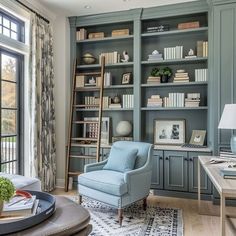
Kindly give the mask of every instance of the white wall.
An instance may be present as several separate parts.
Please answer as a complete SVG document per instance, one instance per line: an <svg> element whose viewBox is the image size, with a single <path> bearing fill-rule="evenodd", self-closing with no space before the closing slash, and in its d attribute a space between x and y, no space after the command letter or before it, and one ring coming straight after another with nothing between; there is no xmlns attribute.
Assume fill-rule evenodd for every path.
<svg viewBox="0 0 236 236"><path fill-rule="evenodd" d="M67 140L68 119L69 107L69 101L70 90L69 92L71 78L70 77L70 42L69 21L63 16L57 16L53 24L54 46L54 54L55 76L55 100L56 122L56 147L57 169L57 187L64 187L65 167L66 148Z"/></svg>

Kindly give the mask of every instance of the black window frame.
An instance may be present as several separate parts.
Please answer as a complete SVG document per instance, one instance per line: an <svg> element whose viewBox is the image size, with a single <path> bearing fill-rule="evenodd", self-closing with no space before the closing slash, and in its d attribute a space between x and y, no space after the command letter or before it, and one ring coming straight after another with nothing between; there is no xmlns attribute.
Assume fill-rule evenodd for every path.
<svg viewBox="0 0 236 236"><path fill-rule="evenodd" d="M4 29L3 22L3 17L7 19L11 22L15 23L17 26L17 41L24 43L25 43L25 25L24 21L23 21L11 14L5 11L1 8L0 9L0 16L2 16L2 33L0 34L4 35L3 32L3 27ZM11 34L12 29L11 31L11 26L10 28L4 27L10 30L10 32ZM7 35L6 37L8 37ZM10 36L9 38L11 38Z"/></svg>
<svg viewBox="0 0 236 236"><path fill-rule="evenodd" d="M16 103L17 112L16 123L17 121L16 137L18 137L16 145L16 156L17 166L16 173L19 174L24 174L24 78L24 56L21 54L17 52L7 49L4 48L0 46L0 65L1 67L2 62L1 61L1 54L8 55L17 59L16 84L16 99L17 105ZM2 109L1 94L2 92L1 83L0 84L0 116L1 118ZM0 154L2 153L1 146L2 131L1 130L1 119L0 122ZM0 173L2 166L2 161L0 157ZM1 72L2 72L0 67L0 81L1 82L1 76L2 78ZM9 137L11 136L10 134Z"/></svg>

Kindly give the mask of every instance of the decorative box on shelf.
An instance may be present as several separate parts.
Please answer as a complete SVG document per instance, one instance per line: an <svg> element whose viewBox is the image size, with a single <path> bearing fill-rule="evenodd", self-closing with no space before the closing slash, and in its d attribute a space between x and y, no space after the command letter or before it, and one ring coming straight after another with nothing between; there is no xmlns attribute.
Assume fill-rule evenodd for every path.
<svg viewBox="0 0 236 236"><path fill-rule="evenodd" d="M178 25L178 29L184 29L199 28L200 26L199 21L195 21L193 22L179 23Z"/></svg>
<svg viewBox="0 0 236 236"><path fill-rule="evenodd" d="M118 30L112 30L112 34L111 32L112 37L120 36L124 36L129 35L129 29L120 29Z"/></svg>
<svg viewBox="0 0 236 236"><path fill-rule="evenodd" d="M95 33L90 33L88 34L88 38L91 39L104 38L105 36L104 37L104 32L97 32Z"/></svg>

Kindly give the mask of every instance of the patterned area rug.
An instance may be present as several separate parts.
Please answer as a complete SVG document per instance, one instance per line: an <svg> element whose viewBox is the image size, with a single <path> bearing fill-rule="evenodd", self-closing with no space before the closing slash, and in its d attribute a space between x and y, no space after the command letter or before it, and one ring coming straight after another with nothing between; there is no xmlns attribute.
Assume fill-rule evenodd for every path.
<svg viewBox="0 0 236 236"><path fill-rule="evenodd" d="M124 210L124 218L122 223L122 227L119 226L118 220L117 210L97 201L84 198L82 205L90 212L91 216L91 222L93 229L91 236L157 236L183 236L183 227L182 212L180 209L166 208L161 208L157 206L148 206L146 212L142 208L142 202L136 203L132 205Z"/></svg>

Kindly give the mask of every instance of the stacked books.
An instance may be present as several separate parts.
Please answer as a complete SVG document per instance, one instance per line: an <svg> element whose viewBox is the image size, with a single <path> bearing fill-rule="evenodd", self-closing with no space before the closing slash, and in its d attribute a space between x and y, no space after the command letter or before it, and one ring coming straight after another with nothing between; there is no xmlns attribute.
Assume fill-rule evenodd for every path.
<svg viewBox="0 0 236 236"><path fill-rule="evenodd" d="M98 108L100 99L99 97L90 96L86 96L85 95L84 100L85 109L91 109ZM107 96L104 96L103 99L103 108L105 108L105 109L109 107L109 105L111 102L111 98ZM85 106L88 105L90 106Z"/></svg>
<svg viewBox="0 0 236 236"><path fill-rule="evenodd" d="M187 71L180 69L182 70L177 70L175 74L175 76L173 82L176 83L184 83L189 82L189 76L188 72L185 72Z"/></svg>
<svg viewBox="0 0 236 236"><path fill-rule="evenodd" d="M221 149L220 152L220 157L223 158L236 158L236 154L232 153L230 148L223 148L225 149Z"/></svg>
<svg viewBox="0 0 236 236"><path fill-rule="evenodd" d="M195 69L195 80L196 82L200 82L204 81L204 82L208 81L207 74L208 76L208 69Z"/></svg>
<svg viewBox="0 0 236 236"><path fill-rule="evenodd" d="M108 64L112 64L119 63L120 61L120 54L116 51L112 52L108 52L102 53L99 55L99 64L101 64L101 59L103 55L105 58L105 63Z"/></svg>
<svg viewBox="0 0 236 236"><path fill-rule="evenodd" d="M37 213L37 209L39 204L39 200L38 199L37 200L35 195L34 195L30 198L28 198L20 196L16 196L11 199L8 203L4 203L3 210L1 214L1 217L26 217L34 215Z"/></svg>
<svg viewBox="0 0 236 236"><path fill-rule="evenodd" d="M169 25L165 24L167 25L152 26L147 27L147 33L162 32L170 30L169 29Z"/></svg>
<svg viewBox="0 0 236 236"><path fill-rule="evenodd" d="M174 59L182 59L183 57L183 46L175 46L177 47L172 47L164 48L164 58L165 60Z"/></svg>
<svg viewBox="0 0 236 236"><path fill-rule="evenodd" d="M122 108L121 103L111 103L110 105L109 103L109 108L112 109L121 108L121 106Z"/></svg>
<svg viewBox="0 0 236 236"><path fill-rule="evenodd" d="M178 29L181 29L179 30L184 29L199 28L200 26L199 21L195 21L193 22L179 23L178 25Z"/></svg>
<svg viewBox="0 0 236 236"><path fill-rule="evenodd" d="M163 60L163 57L161 53L160 53L156 50L155 50L151 53L153 54L148 55L148 61L152 61Z"/></svg>
<svg viewBox="0 0 236 236"><path fill-rule="evenodd" d="M163 101L161 97L159 96L161 95L151 95L150 99L149 97L147 103L147 107L162 107Z"/></svg>
<svg viewBox="0 0 236 236"><path fill-rule="evenodd" d="M200 101L200 93L188 93L187 96L187 98L185 98L185 107L199 107Z"/></svg>
<svg viewBox="0 0 236 236"><path fill-rule="evenodd" d="M159 77L149 76L147 80L147 84L159 84L160 83L160 79L162 78Z"/></svg>
<svg viewBox="0 0 236 236"><path fill-rule="evenodd" d="M234 167L232 168L224 168L220 170L221 177L222 176L224 177L222 178L229 179L236 179L236 168Z"/></svg>

